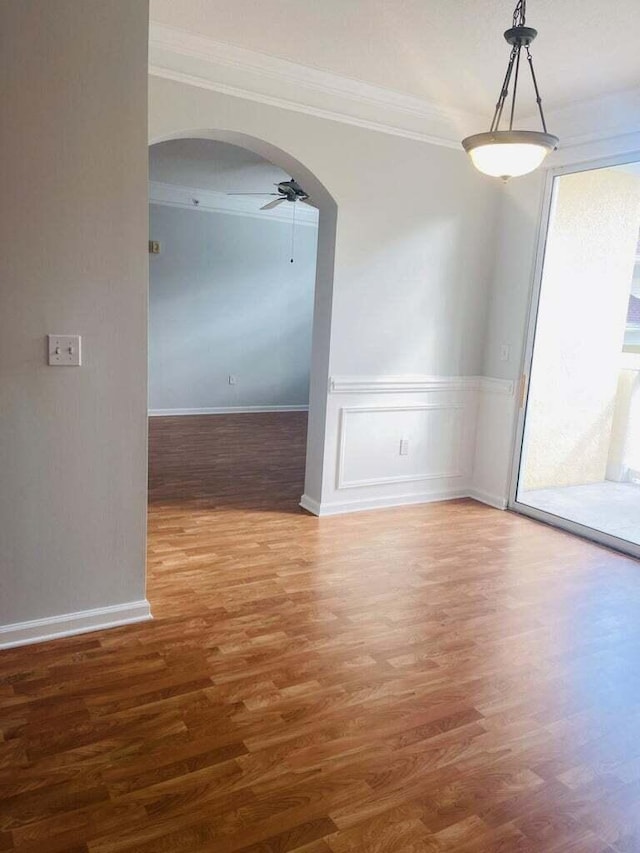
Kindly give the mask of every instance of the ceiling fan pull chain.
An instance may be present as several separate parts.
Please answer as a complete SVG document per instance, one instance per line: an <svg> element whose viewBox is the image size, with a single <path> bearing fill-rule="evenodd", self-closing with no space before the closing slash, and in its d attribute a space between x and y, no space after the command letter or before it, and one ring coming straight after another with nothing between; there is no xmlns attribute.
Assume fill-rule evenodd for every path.
<svg viewBox="0 0 640 853"><path fill-rule="evenodd" d="M295 239L295 230L296 208L296 203L294 200L293 205L292 223L291 244L291 254L290 263L294 264Z"/></svg>

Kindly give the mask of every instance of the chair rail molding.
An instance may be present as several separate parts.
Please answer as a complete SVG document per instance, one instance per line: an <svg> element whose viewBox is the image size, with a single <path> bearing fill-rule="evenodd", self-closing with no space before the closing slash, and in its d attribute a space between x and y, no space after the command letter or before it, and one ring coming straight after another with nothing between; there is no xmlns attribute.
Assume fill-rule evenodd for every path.
<svg viewBox="0 0 640 853"><path fill-rule="evenodd" d="M479 390L487 393L504 395L509 396L513 396L515 389L515 381L495 378L491 377L480 376L475 378L477 379Z"/></svg>
<svg viewBox="0 0 640 853"><path fill-rule="evenodd" d="M330 393L335 394L405 393L428 392L477 391L512 395L514 390L514 381L482 376L399 375L395 376L332 376L330 380Z"/></svg>

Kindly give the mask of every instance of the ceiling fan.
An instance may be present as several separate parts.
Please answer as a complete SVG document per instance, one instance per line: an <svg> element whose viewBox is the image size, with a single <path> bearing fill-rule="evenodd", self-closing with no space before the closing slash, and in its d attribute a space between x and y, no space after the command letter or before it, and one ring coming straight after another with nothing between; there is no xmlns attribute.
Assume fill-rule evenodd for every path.
<svg viewBox="0 0 640 853"><path fill-rule="evenodd" d="M275 196L276 198L262 206L260 210L268 210L276 207L285 201L292 202L302 201L308 203L309 196L292 177L289 181L283 181L273 185L277 187L277 192L265 193L227 193L228 195L239 196Z"/></svg>

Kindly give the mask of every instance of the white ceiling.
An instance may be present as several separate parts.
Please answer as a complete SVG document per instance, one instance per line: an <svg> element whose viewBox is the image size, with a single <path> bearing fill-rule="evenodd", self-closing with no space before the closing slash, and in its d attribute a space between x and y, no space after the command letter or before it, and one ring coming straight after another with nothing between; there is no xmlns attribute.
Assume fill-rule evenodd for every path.
<svg viewBox="0 0 640 853"><path fill-rule="evenodd" d="M152 0L150 21L418 97L438 104L478 112L490 111L497 97L509 50L501 35L510 24L515 0L177 0ZM640 79L640 57L635 26L639 0L529 0L527 22L541 33L532 48L545 104L552 108L638 86ZM529 114L535 109L535 102L524 105Z"/></svg>
<svg viewBox="0 0 640 853"><path fill-rule="evenodd" d="M149 180L157 182L226 193L241 192L269 193L275 191L274 184L291 177L280 168L246 149L226 143L202 139L178 139L152 145L149 150ZM266 199L257 199L256 205L264 203Z"/></svg>

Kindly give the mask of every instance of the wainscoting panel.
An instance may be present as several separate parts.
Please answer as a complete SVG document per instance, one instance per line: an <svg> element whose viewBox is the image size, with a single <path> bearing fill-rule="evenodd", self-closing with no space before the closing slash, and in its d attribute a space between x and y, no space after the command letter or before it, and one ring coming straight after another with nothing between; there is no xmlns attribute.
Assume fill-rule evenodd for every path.
<svg viewBox="0 0 640 853"><path fill-rule="evenodd" d="M463 476L462 466L463 402L430 402L420 404L341 407L337 488L341 489L435 479L458 478ZM400 454L400 443L407 441L407 455Z"/></svg>
<svg viewBox="0 0 640 853"><path fill-rule="evenodd" d="M326 457L321 502L311 501L304 495L300 504L317 516L469 496L498 507L506 506L506 474L495 458L505 456L504 445L508 445L514 399L514 381L478 376L389 375L385 376L331 376L327 410ZM408 453L401 455L399 443L408 440Z"/></svg>

